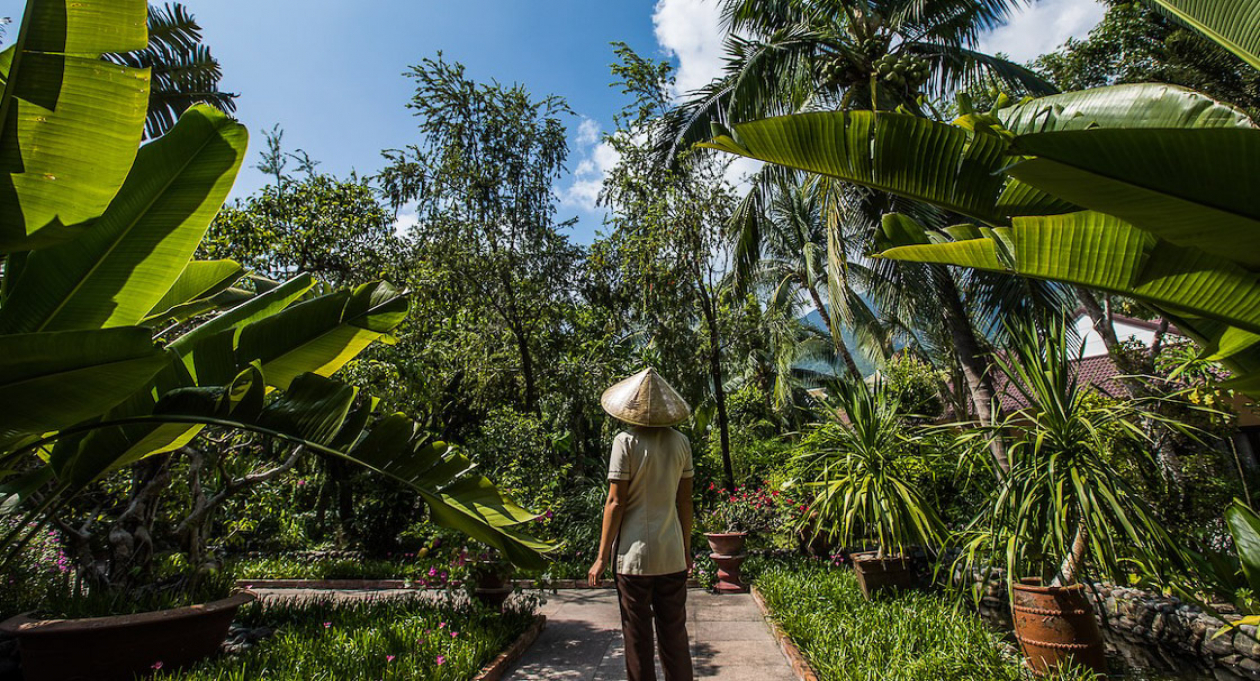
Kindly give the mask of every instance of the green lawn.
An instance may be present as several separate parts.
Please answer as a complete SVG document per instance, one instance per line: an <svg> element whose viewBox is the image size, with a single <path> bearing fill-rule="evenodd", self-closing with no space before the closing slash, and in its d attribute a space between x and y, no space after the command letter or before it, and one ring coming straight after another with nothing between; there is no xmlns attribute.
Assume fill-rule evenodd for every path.
<svg viewBox="0 0 1260 681"><path fill-rule="evenodd" d="M952 600L930 593L911 593L864 601L852 570L827 567L824 563L772 564L754 581L780 624L815 667L821 678L831 681L1014 681L1025 678L1018 658L1008 652L996 636L974 613Z"/></svg>
<svg viewBox="0 0 1260 681"><path fill-rule="evenodd" d="M246 606L236 620L251 628L270 627L277 631L240 655L221 655L184 671L159 673L158 678L164 681L250 681L264 677L270 681L373 681L382 680L466 681L513 642L533 622L533 602L501 615L466 605L435 604L418 598L391 598L337 603L322 601Z"/></svg>

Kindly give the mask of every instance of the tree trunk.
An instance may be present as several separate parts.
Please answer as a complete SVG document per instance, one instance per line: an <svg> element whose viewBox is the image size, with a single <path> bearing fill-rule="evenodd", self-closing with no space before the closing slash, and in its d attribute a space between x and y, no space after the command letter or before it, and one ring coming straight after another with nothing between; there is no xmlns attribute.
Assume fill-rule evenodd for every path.
<svg viewBox="0 0 1260 681"><path fill-rule="evenodd" d="M705 290L702 282L697 282L700 306L707 328L710 346L709 359L710 377L714 386L714 396L718 421L721 452L723 467L724 486L727 491L733 492L735 487L729 435L729 424L721 363L721 339L714 307L714 301L710 291Z"/></svg>
<svg viewBox="0 0 1260 681"><path fill-rule="evenodd" d="M955 283L950 273L944 266L933 264L932 268L942 306L942 312L971 395L977 418L982 425L992 427L997 423L1001 415L989 369L989 364L973 331ZM992 432L988 440L989 448L1001 479L1011 470L1004 439L1000 433Z"/></svg>
<svg viewBox="0 0 1260 681"><path fill-rule="evenodd" d="M1154 364L1168 326L1167 319L1162 320L1151 347L1145 358L1133 353L1124 352L1110 316L1090 290L1077 286L1075 292L1095 330L1100 336L1118 370L1126 377L1119 380L1132 398L1149 396L1150 390L1146 383L1135 377L1154 373ZM1148 435L1154 440L1156 457L1162 477L1178 506L1185 506L1186 479L1176 452L1174 438L1166 433L1156 434L1157 422L1146 418L1144 425Z"/></svg>
<svg viewBox="0 0 1260 681"><path fill-rule="evenodd" d="M814 304L822 319L827 331L831 336L836 352L840 355L853 378L860 379L861 374L851 353L844 341L839 330L834 328L826 308L815 286L808 284L807 288Z"/></svg>
<svg viewBox="0 0 1260 681"><path fill-rule="evenodd" d="M1076 583L1078 579L1080 568L1083 564L1088 547L1088 533L1083 522L1078 525L1069 555L1065 556L1057 574L1053 578L1051 585L1056 586L1069 586Z"/></svg>
<svg viewBox="0 0 1260 681"><path fill-rule="evenodd" d="M525 404L526 410L536 415L541 415L539 398L537 391L535 372L532 356L529 347L528 339L522 330L517 329L516 325L512 325L512 332L517 344L521 362L521 368L525 386Z"/></svg>

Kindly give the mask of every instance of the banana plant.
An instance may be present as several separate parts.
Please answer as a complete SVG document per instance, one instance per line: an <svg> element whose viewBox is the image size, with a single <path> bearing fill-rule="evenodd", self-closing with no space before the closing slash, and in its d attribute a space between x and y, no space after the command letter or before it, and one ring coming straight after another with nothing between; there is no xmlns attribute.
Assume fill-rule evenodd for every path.
<svg viewBox="0 0 1260 681"><path fill-rule="evenodd" d="M147 71L105 64L98 55L140 49L146 45L146 2L133 0L29 1L16 44L0 56L0 124L0 254L4 268L0 294L0 505L0 513L24 513L33 519L47 518L70 496L114 471L187 444L207 425L253 430L362 465L414 487L435 520L495 547L523 566L540 567L547 545L519 530L533 515L508 500L462 456L426 439L415 424L401 416L377 413L376 402L329 378L372 343L387 342L408 311L404 293L381 281L329 293L307 274L282 283L252 280L236 262L190 260L236 178L249 141L246 128L211 106L192 106L162 138L140 146L149 91ZM21 530L0 539L0 555L24 541Z"/></svg>
<svg viewBox="0 0 1260 681"><path fill-rule="evenodd" d="M1242 112L1181 87L1147 84L1118 86L1029 100L981 114L972 113L950 124L892 112L826 113L784 117L745 124L715 138L708 146L832 177L930 203L976 221L939 231L926 229L903 216L885 217L882 232L882 257L965 266L1075 284L1130 296L1160 311L1237 374L1236 389L1260 395L1260 293L1253 240L1260 212L1247 185L1252 147L1260 143L1260 133Z"/></svg>

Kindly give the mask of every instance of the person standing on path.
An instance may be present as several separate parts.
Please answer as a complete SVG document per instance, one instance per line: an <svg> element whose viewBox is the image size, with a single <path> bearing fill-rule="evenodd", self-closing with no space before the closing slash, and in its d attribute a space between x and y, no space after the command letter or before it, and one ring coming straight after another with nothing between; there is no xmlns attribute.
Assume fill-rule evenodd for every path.
<svg viewBox="0 0 1260 681"><path fill-rule="evenodd" d="M656 681L653 653L655 628L665 681L694 681L686 623L687 580L692 566L691 540L693 516L692 490L693 464L689 439L671 427L689 419L690 408L678 393L651 367L608 388L600 399L607 413L631 426L614 438L608 475L610 489L604 512L598 557L587 575L591 586L599 586L608 567L612 565L618 591L629 681Z"/></svg>

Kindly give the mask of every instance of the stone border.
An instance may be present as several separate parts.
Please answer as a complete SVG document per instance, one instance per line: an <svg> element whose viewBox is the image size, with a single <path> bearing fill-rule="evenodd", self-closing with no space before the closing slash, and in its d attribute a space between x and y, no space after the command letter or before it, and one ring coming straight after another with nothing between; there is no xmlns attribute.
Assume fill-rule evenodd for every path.
<svg viewBox="0 0 1260 681"><path fill-rule="evenodd" d="M324 590L441 590L437 587L422 587L406 580L396 579L241 579L236 581L237 587L245 589L301 589ZM535 580L513 580L513 585L522 589L567 590L597 590L613 588L611 580L606 580L602 587L589 587L584 580L565 579L555 580L548 584L540 586ZM701 584L695 579L688 581L688 588L702 588ZM451 586L459 586L456 582Z"/></svg>
<svg viewBox="0 0 1260 681"><path fill-rule="evenodd" d="M807 659L791 639L774 620L771 612L757 588L753 586L750 590L753 599L761 612L766 623L770 628L773 636L779 644L781 651L789 663L798 681L819 681L819 676Z"/></svg>
<svg viewBox="0 0 1260 681"><path fill-rule="evenodd" d="M500 681L512 665L516 663L533 644L546 626L546 617L542 615L537 615L533 624L517 638L515 642L506 650L501 653L475 676L471 681Z"/></svg>
<svg viewBox="0 0 1260 681"><path fill-rule="evenodd" d="M325 590L395 590L413 588L406 580L393 579L240 579L236 581L236 587L250 589L302 589Z"/></svg>

